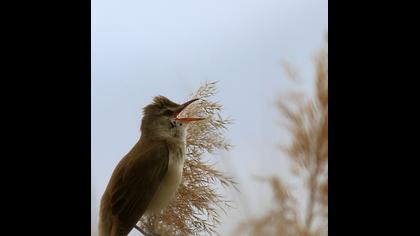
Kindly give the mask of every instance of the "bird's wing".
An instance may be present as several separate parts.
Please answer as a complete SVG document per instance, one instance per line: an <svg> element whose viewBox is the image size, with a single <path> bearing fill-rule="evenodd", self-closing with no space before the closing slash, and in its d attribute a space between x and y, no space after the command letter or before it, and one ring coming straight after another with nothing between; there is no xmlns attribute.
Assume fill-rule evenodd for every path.
<svg viewBox="0 0 420 236"><path fill-rule="evenodd" d="M110 197L111 203L110 205L113 215L117 217L119 221L119 227L124 235L129 233L144 213L148 206L168 168L169 155L169 151L165 141L155 142L152 145L148 145L144 143L138 148L142 151L130 155L137 155L132 161L126 162L126 165L122 166L119 171L122 173L116 176L120 176L116 181Z"/></svg>

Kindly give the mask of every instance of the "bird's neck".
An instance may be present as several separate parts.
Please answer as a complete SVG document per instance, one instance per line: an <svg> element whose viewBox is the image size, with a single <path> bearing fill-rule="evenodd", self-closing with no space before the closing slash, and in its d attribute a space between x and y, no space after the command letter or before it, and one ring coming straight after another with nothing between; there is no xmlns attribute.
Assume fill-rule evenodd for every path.
<svg viewBox="0 0 420 236"><path fill-rule="evenodd" d="M185 148L186 146L186 138L184 137L170 137L172 138L167 138L166 141L169 146L176 146L177 148L181 147Z"/></svg>
<svg viewBox="0 0 420 236"><path fill-rule="evenodd" d="M181 146L185 147L186 145L186 137L185 135L179 136L165 135L153 134L155 135L147 134L142 134L140 139L142 139L150 141L165 141L168 145L173 146Z"/></svg>

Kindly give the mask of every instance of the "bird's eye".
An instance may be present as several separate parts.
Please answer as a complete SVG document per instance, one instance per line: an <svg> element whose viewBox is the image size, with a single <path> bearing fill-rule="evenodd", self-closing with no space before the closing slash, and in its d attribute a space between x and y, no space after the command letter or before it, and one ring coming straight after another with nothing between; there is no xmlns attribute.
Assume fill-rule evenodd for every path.
<svg viewBox="0 0 420 236"><path fill-rule="evenodd" d="M170 110L165 110L163 113L163 115L168 116L172 115L174 113Z"/></svg>

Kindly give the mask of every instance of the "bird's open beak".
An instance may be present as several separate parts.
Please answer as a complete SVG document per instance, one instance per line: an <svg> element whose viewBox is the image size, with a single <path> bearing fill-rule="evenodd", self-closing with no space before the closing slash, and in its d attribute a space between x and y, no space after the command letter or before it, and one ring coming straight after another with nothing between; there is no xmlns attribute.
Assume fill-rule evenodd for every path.
<svg viewBox="0 0 420 236"><path fill-rule="evenodd" d="M173 116L174 116L176 121L181 122L190 122L195 121L204 120L204 118L189 118L191 117L179 118L177 117L184 109L192 103L200 99L193 99L183 104L174 111Z"/></svg>

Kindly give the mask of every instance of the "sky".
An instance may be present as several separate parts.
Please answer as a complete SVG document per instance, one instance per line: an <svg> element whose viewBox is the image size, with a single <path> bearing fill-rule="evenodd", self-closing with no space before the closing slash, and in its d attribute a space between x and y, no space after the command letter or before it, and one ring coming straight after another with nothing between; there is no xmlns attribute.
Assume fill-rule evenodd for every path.
<svg viewBox="0 0 420 236"><path fill-rule="evenodd" d="M275 108L275 101L287 91L298 88L310 94L312 88L314 71L313 59L322 44L328 29L328 0L170 0L143 1L139 0L92 0L92 52L91 143L92 236L96 230L99 201L114 168L121 158L127 153L140 137L139 131L142 108L151 102L154 96L163 95L180 104L204 82L217 81L218 93L214 98L224 106L222 116L234 118L234 122L225 134L227 139L235 146L230 152L222 152L210 158L223 170L238 181L241 193L230 191L226 192L236 207L228 213L219 229L220 235L234 235L233 230L241 220L247 217L260 215L269 208L272 201L270 187L254 180L257 175L277 175L292 183L297 180L290 177L287 159L275 146L287 142L290 137L281 124L281 115ZM287 61L299 70L302 79L297 84L288 80L281 65L282 61ZM137 231L129 235L140 235Z"/></svg>

